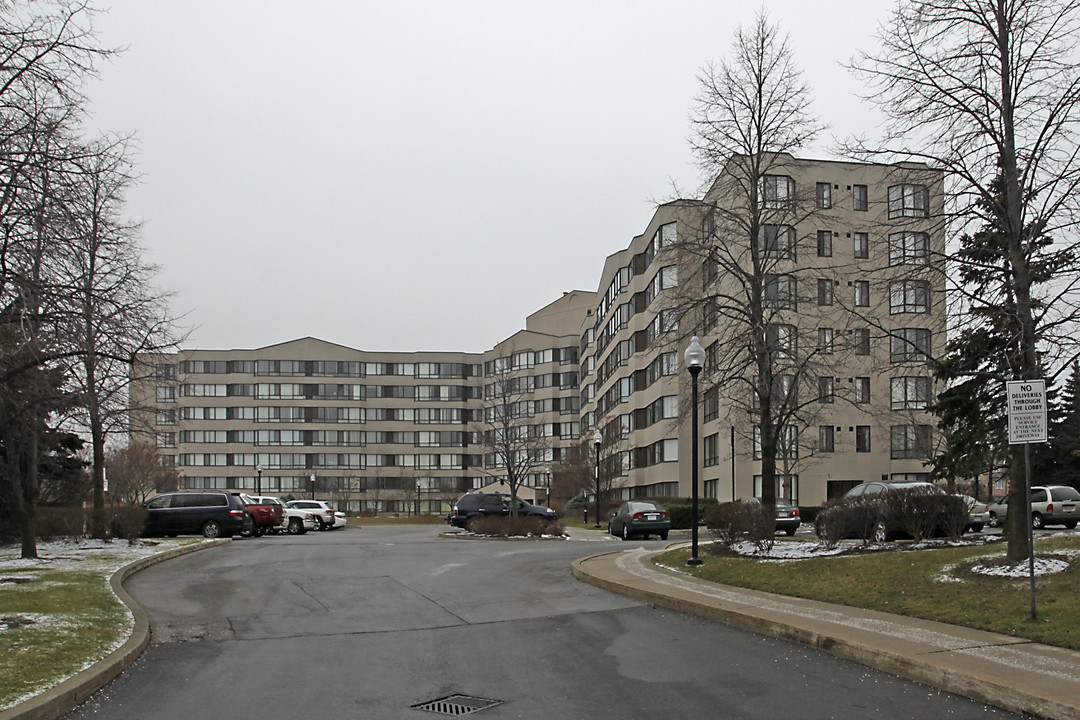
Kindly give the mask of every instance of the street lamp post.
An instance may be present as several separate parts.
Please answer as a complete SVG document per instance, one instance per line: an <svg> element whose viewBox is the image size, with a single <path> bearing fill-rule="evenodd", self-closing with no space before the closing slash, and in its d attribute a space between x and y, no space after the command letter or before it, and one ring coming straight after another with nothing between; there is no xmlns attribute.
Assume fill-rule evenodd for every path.
<svg viewBox="0 0 1080 720"><path fill-rule="evenodd" d="M599 429L597 429L593 438L596 459L595 476L596 493L595 504L595 523L594 527L597 529L601 528L600 521L600 451L603 438Z"/></svg>
<svg viewBox="0 0 1080 720"><path fill-rule="evenodd" d="M551 491L552 477L552 471L549 466L546 470L547 478L546 495L545 499L546 505L550 506Z"/></svg>
<svg viewBox="0 0 1080 720"><path fill-rule="evenodd" d="M256 496L261 496L261 476L263 471L263 467L261 464L257 464L255 468L257 474L256 481L255 492Z"/></svg>
<svg viewBox="0 0 1080 720"><path fill-rule="evenodd" d="M309 477L311 499L314 500L315 496L316 475L313 472Z"/></svg>
<svg viewBox="0 0 1080 720"><path fill-rule="evenodd" d="M416 508L415 515L418 517L420 514L420 504L421 482L417 479L416 486Z"/></svg>
<svg viewBox="0 0 1080 720"><path fill-rule="evenodd" d="M691 436L691 476L692 480L691 509L692 553L686 564L693 566L701 565L703 561L698 556L698 383L698 376L704 365L706 355L697 336L693 336L684 356L685 364L691 375L691 411L692 417Z"/></svg>

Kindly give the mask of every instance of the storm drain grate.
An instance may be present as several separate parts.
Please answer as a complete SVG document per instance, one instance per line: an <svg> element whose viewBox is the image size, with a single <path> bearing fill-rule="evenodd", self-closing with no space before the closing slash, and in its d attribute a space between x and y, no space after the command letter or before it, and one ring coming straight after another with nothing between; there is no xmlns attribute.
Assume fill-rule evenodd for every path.
<svg viewBox="0 0 1080 720"><path fill-rule="evenodd" d="M503 703L502 701L457 694L415 705L411 708L447 715L456 716L471 714Z"/></svg>

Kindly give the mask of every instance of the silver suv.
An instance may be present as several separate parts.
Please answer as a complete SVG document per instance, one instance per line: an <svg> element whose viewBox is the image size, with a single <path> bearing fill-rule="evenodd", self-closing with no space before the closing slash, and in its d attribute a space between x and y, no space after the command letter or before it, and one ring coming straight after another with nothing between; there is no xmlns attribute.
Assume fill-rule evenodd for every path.
<svg viewBox="0 0 1080 720"><path fill-rule="evenodd" d="M1047 525L1062 525L1069 529L1075 528L1080 520L1080 492L1069 486L1033 486L1031 492L1032 527L1041 528ZM989 524L994 527L1004 524L1008 509L1008 497L1007 495L989 505Z"/></svg>

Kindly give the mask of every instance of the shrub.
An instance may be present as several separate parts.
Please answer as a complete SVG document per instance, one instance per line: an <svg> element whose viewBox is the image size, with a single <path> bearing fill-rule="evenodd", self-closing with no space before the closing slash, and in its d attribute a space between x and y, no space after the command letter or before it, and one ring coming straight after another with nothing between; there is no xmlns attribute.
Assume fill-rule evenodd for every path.
<svg viewBox="0 0 1080 720"><path fill-rule="evenodd" d="M849 537L858 537L869 543L873 527L879 513L873 503L860 498L850 499L841 499L832 500L819 510L815 518L815 529L818 536L827 547L835 547L841 539Z"/></svg>
<svg viewBox="0 0 1080 720"><path fill-rule="evenodd" d="M89 537L90 529L88 514L80 507L46 506L38 506L36 517L36 535L38 540L45 541L51 541L66 538L84 538Z"/></svg>
<svg viewBox="0 0 1080 720"><path fill-rule="evenodd" d="M111 509L111 515L108 523L109 533L113 538L131 541L138 539L146 526L147 512L143 506L117 506Z"/></svg>
<svg viewBox="0 0 1080 720"><path fill-rule="evenodd" d="M473 532L478 535L501 537L538 537L564 534L564 527L556 521L550 521L537 516L499 517L475 517L471 523Z"/></svg>
<svg viewBox="0 0 1080 720"><path fill-rule="evenodd" d="M737 542L748 541L753 542L759 551L768 551L773 544L775 532L775 507L767 507L757 501L738 501L710 505L705 511L705 523L712 537L720 542L723 547L729 548Z"/></svg>

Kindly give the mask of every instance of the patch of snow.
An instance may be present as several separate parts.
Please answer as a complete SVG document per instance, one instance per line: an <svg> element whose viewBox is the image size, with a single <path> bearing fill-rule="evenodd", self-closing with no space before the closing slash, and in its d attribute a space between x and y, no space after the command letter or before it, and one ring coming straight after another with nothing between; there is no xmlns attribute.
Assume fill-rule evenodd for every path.
<svg viewBox="0 0 1080 720"><path fill-rule="evenodd" d="M1027 559L1017 563L1002 565L992 565L974 564L970 570L974 573L989 576L1019 579L1029 577L1031 573L1031 568ZM1065 560L1054 558L1045 558L1035 557L1034 562L1034 576L1043 576L1063 572L1069 569L1069 563Z"/></svg>

